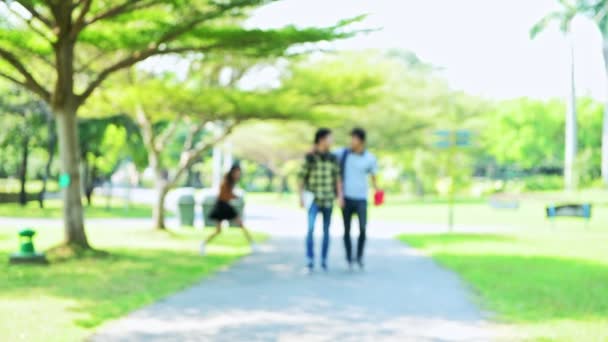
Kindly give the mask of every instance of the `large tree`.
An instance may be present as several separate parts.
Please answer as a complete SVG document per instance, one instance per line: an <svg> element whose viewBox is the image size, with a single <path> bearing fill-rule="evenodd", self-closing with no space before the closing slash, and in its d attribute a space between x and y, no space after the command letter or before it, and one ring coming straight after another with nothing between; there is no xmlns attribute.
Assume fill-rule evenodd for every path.
<svg viewBox="0 0 608 342"><path fill-rule="evenodd" d="M581 9L580 5L584 1L574 0L559 0L561 7L560 9L547 15L538 22L531 30L530 34L533 39L551 24L556 22L563 34L567 36L569 40L570 48L569 55L570 59L569 74L569 93L567 99L565 139L564 178L564 183L567 190L574 190L577 186L577 174L576 170L578 143L578 131L576 101L575 72L574 47L571 32L571 27L573 19L578 15Z"/></svg>
<svg viewBox="0 0 608 342"><path fill-rule="evenodd" d="M85 232L81 196L77 115L79 109L103 82L113 74L154 56L193 52L204 53L231 49L253 54L272 54L281 53L294 44L328 40L343 36L342 29L347 21L326 29L297 29L293 27L275 30L243 29L239 24L250 9L272 2L272 0L194 0L188 1L156 0L0 0L0 76L31 91L50 105L56 118L62 173L72 180L63 191L65 238L66 244L89 248L89 243Z"/></svg>

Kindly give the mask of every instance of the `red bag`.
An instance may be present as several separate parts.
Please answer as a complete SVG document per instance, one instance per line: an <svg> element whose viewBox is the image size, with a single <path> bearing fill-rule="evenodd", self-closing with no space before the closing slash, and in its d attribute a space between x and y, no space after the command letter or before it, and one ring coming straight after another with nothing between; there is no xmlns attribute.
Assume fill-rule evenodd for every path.
<svg viewBox="0 0 608 342"><path fill-rule="evenodd" d="M374 205L377 206L384 204L384 195L385 195L384 191L380 190L377 190L374 195Z"/></svg>

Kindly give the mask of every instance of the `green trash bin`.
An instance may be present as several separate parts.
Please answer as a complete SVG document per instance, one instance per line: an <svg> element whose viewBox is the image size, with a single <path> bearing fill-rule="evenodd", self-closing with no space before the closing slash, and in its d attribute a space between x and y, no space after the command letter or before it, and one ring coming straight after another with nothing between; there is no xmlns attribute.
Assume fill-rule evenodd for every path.
<svg viewBox="0 0 608 342"><path fill-rule="evenodd" d="M180 223L182 227L194 227L195 211L194 213L195 205L195 200L193 195L181 195L178 200L178 204Z"/></svg>
<svg viewBox="0 0 608 342"><path fill-rule="evenodd" d="M44 253L37 253L34 246L33 239L36 233L33 229L27 228L20 231L18 235L19 237L19 251L10 255L9 262L12 264L46 264L47 260Z"/></svg>
<svg viewBox="0 0 608 342"><path fill-rule="evenodd" d="M217 224L216 220L209 217L215 205L217 200L217 196L208 196L203 199L202 204L203 219L204 223L204 227L215 227ZM243 198L239 197L230 201L230 203L236 210L238 214L241 219L243 216L245 203ZM233 220L229 222L231 227L237 226L237 220Z"/></svg>

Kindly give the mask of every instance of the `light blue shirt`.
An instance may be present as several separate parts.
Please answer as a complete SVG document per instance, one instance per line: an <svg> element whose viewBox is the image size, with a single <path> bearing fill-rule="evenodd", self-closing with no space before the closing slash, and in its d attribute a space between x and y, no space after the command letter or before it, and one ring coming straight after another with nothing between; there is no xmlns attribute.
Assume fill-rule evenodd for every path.
<svg viewBox="0 0 608 342"><path fill-rule="evenodd" d="M367 200L369 191L369 179L370 175L376 175L378 171L378 167L376 157L367 150L360 154L350 151L346 158L343 174L344 176L343 182L344 186L344 196L349 199L360 200ZM342 159L344 155L345 148L342 148L334 152L337 157L341 166L343 164Z"/></svg>

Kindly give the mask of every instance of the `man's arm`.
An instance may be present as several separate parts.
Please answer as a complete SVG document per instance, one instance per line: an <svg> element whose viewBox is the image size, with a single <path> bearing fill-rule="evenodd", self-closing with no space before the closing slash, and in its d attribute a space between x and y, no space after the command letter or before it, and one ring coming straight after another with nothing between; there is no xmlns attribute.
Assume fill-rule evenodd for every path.
<svg viewBox="0 0 608 342"><path fill-rule="evenodd" d="M309 170L308 160L306 158L298 174L298 181L297 185L300 205L303 209L305 206L304 196L305 186L305 181L308 174Z"/></svg>
<svg viewBox="0 0 608 342"><path fill-rule="evenodd" d="M301 208L303 208L305 207L304 194L304 186L303 182L299 181L298 184L298 189L299 203Z"/></svg>
<svg viewBox="0 0 608 342"><path fill-rule="evenodd" d="M334 172L333 176L335 177L336 183L336 190L338 205L342 208L343 208L345 204L343 188L343 183L341 175L341 169L338 158L334 164Z"/></svg>
<svg viewBox="0 0 608 342"><path fill-rule="evenodd" d="M343 189L343 184L341 179L342 178L338 176L337 179L336 187L337 191L337 198L340 208L343 208L345 204Z"/></svg>
<svg viewBox="0 0 608 342"><path fill-rule="evenodd" d="M376 191L380 190L377 179L378 169L378 165L377 160L374 156L373 158L372 165L370 171L370 176L373 188Z"/></svg>
<svg viewBox="0 0 608 342"><path fill-rule="evenodd" d="M377 180L377 176L376 174L372 174L370 178L371 178L372 185L374 190L376 191L380 190L378 184Z"/></svg>

